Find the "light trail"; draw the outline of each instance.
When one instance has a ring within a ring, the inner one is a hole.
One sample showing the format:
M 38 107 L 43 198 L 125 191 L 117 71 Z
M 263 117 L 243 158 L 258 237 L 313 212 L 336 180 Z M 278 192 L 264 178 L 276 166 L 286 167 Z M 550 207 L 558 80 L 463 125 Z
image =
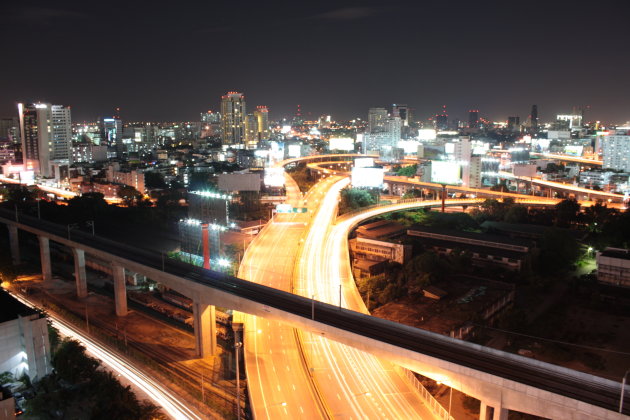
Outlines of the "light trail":
M 56 316 L 50 312 L 47 312 L 48 317 L 51 321 L 53 326 L 63 335 L 74 339 L 81 343 L 86 349 L 112 369 L 124 377 L 148 395 L 154 403 L 160 407 L 172 418 L 178 420 L 185 420 L 190 419 L 201 420 L 202 418 L 194 412 L 183 402 L 179 400 L 168 390 L 140 370 L 119 357 L 114 353 L 85 335 L 73 325 Z M 37 306 L 32 302 L 16 294 L 10 293 L 17 299 L 28 306 L 37 309 Z

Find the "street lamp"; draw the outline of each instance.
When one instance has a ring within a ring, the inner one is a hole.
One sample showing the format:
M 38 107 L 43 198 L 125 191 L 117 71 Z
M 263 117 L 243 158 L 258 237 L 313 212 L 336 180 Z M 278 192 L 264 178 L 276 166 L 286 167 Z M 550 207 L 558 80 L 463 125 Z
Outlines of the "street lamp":
M 235 347 L 236 369 L 236 381 L 237 409 L 237 419 L 240 420 L 241 416 L 240 415 L 240 382 L 239 359 L 239 349 L 242 347 L 243 343 L 241 342 L 236 342 L 234 346 Z
M 67 226 L 68 236 L 69 241 L 70 239 L 70 233 L 71 229 L 79 228 L 77 223 L 71 223 L 73 224 L 68 224 Z

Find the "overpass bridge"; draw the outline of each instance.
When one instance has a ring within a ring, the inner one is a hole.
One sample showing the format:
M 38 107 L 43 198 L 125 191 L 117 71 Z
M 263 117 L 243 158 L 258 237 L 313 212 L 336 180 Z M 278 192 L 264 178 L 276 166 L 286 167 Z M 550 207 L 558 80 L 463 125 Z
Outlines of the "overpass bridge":
M 49 241 L 53 240 L 72 249 L 75 260 L 75 276 L 78 298 L 86 297 L 85 252 L 111 262 L 114 273 L 116 315 L 123 316 L 127 313 L 124 268 L 144 275 L 192 299 L 197 350 L 200 356 L 207 356 L 213 351 L 214 325 L 212 314 L 213 305 L 219 305 L 265 318 L 282 322 L 365 351 L 437 380 L 441 380 L 458 389 L 473 390 L 485 406 L 494 407 L 494 420 L 506 419 L 508 409 L 556 419 L 621 419 L 630 414 L 629 391 L 623 395 L 625 402 L 623 414 L 617 413 L 621 390 L 620 383 L 410 327 L 309 299 L 174 260 L 166 259 L 160 253 L 139 249 L 80 231 L 68 231 L 67 227 L 2 209 L 0 213 L 0 222 L 8 226 L 13 261 L 19 262 L 18 230 L 24 230 L 39 237 L 44 282 L 51 280 Z

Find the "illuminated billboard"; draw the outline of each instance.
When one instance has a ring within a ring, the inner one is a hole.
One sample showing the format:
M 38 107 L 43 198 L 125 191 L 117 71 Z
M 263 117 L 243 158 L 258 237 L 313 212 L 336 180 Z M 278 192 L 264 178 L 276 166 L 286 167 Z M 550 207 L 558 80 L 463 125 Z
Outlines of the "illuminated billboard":
M 358 188 L 382 188 L 384 177 L 384 168 L 366 167 L 353 167 L 351 177 L 352 186 Z
M 374 165 L 374 159 L 372 158 L 356 158 L 354 161 L 354 166 L 357 167 L 373 167 Z
M 293 144 L 288 146 L 288 157 L 291 158 L 297 158 L 301 156 L 301 145 L 297 144 Z
M 450 161 L 431 161 L 431 182 L 443 184 L 462 184 L 461 173 L 461 167 L 458 162 Z
M 333 150 L 354 151 L 354 140 L 351 138 L 329 138 L 329 149 Z
M 264 173 L 264 184 L 269 187 L 284 187 L 285 184 L 284 169 L 283 167 L 271 167 L 269 168 L 265 168 Z
M 416 154 L 418 150 L 418 145 L 421 144 L 417 141 L 413 140 L 401 140 L 397 142 L 397 147 L 403 149 L 405 154 Z
M 581 157 L 583 153 L 583 146 L 565 146 L 565 154 L 572 156 Z
M 417 138 L 420 140 L 432 140 L 436 139 L 437 135 L 436 134 L 436 130 L 432 129 L 419 129 Z

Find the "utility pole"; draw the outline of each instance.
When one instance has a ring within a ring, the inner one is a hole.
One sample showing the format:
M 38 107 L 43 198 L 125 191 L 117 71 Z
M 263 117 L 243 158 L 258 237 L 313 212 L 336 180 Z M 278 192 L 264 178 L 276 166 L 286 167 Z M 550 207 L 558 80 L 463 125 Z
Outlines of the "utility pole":
M 240 420 L 241 416 L 240 413 L 241 412 L 240 407 L 240 382 L 239 359 L 239 351 L 242 346 L 242 342 L 236 342 L 235 345 L 236 367 L 236 379 L 237 407 L 237 419 Z

